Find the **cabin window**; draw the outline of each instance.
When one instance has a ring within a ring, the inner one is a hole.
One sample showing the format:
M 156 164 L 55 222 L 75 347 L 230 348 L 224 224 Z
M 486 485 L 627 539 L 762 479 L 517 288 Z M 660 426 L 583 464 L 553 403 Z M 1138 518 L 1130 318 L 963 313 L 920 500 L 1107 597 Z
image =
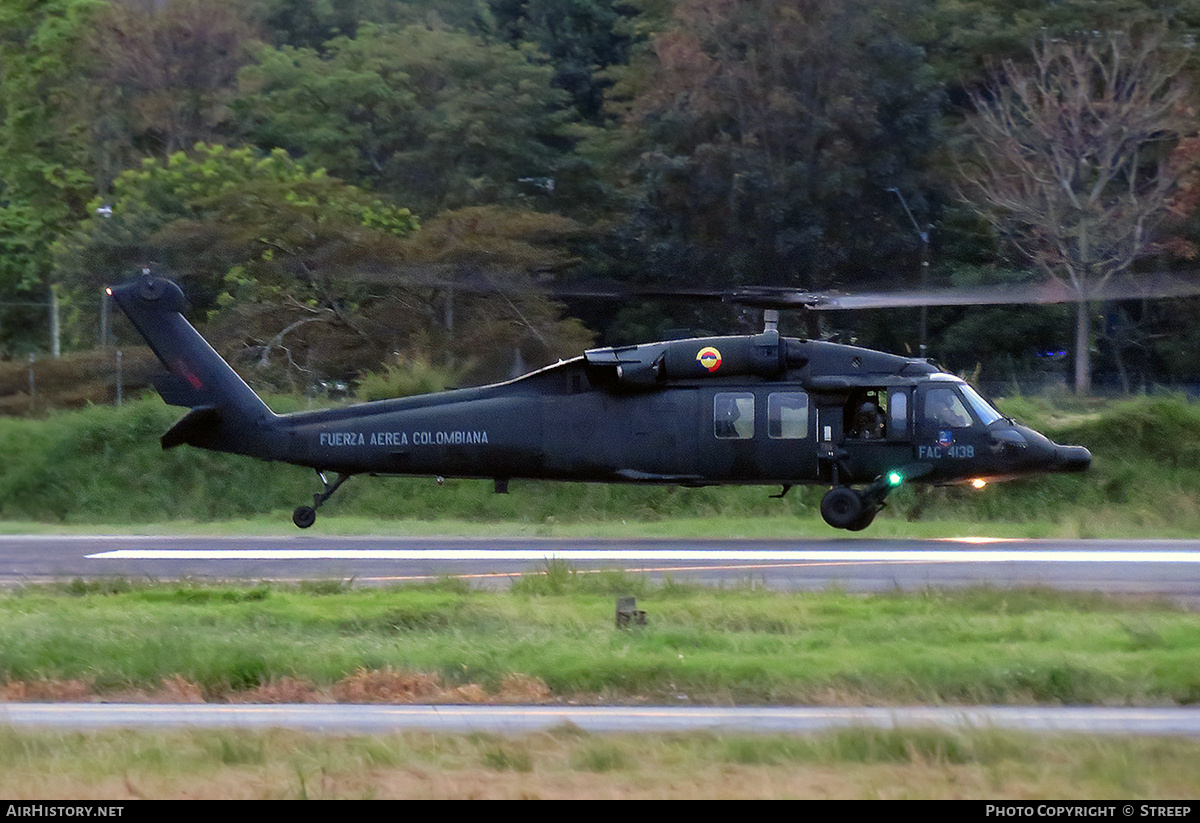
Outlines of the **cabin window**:
M 802 439 L 808 436 L 808 415 L 809 405 L 807 393 L 801 392 L 778 392 L 768 395 L 768 433 L 771 438 L 782 439 Z
M 753 437 L 754 429 L 754 397 L 752 393 L 717 393 L 714 399 L 714 432 L 716 437 L 722 439 L 749 439 Z
M 936 426 L 950 428 L 963 428 L 970 427 L 973 421 L 959 395 L 953 388 L 932 388 L 927 391 L 925 397 L 925 416 L 927 421 Z
M 889 393 L 889 400 L 888 409 L 889 417 L 888 430 L 895 436 L 907 431 L 908 423 L 908 393 L 901 390 L 894 390 Z

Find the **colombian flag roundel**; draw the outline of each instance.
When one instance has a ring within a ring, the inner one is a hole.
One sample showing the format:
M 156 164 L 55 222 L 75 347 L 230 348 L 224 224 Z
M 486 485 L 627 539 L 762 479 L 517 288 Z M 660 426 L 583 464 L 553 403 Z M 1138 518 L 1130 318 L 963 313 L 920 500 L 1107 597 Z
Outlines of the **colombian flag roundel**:
M 721 364 L 722 360 L 720 352 L 715 348 L 710 346 L 704 348 L 699 351 L 696 358 L 702 367 L 711 373 L 717 371 Z

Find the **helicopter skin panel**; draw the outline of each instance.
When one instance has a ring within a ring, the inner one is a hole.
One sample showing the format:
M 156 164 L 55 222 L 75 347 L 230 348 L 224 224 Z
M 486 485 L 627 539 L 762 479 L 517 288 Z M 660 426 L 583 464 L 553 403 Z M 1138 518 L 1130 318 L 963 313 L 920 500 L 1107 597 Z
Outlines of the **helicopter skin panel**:
M 475 396 L 468 399 L 450 400 L 434 405 L 397 404 L 388 411 L 366 416 L 323 416 L 289 415 L 287 462 L 349 473 L 409 474 L 460 477 L 537 477 L 542 471 L 541 398 L 521 396 Z
M 668 388 L 652 393 L 631 394 L 596 391 L 546 398 L 543 407 L 543 438 L 544 470 L 548 475 L 564 479 L 659 482 L 692 482 L 698 477 L 696 429 L 697 391 L 693 388 Z

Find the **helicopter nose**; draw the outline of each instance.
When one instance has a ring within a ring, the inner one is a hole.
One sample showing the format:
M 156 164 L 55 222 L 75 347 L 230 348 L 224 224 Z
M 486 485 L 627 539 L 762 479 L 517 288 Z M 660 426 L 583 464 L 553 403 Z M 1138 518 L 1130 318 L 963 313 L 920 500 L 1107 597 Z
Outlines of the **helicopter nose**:
M 1088 470 L 1091 464 L 1091 453 L 1087 448 L 1080 446 L 1068 446 L 1058 445 L 1056 449 L 1054 470 L 1064 472 L 1080 472 Z

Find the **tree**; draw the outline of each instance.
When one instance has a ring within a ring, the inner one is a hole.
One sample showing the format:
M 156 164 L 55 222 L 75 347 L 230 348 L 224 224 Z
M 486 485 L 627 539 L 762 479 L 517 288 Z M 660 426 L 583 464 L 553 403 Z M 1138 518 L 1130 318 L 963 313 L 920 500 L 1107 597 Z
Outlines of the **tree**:
M 601 122 L 605 91 L 613 81 L 604 73 L 608 67 L 626 62 L 631 37 L 621 30 L 621 23 L 631 12 L 631 6 L 618 0 L 489 0 L 489 6 L 500 32 L 510 43 L 534 43 L 555 69 L 553 85 L 568 92 L 580 119 L 597 124 Z
M 1008 243 L 1039 269 L 1067 286 L 1078 303 L 1075 315 L 1075 390 L 1082 394 L 1091 390 L 1091 302 L 1095 293 L 1116 274 L 1127 271 L 1149 249 L 1178 182 L 1170 153 L 1188 128 L 1184 108 L 1187 94 L 1178 74 L 1187 52 L 1169 48 L 1156 38 L 1134 42 L 1122 35 L 1081 40 L 1044 39 L 1034 50 L 1029 65 L 1005 61 L 986 90 L 972 95 L 975 112 L 969 123 L 973 149 L 964 168 L 967 198 Z
M 377 363 L 379 355 L 357 323 L 358 305 L 366 298 L 358 272 L 376 263 L 393 259 L 401 239 L 416 230 L 418 223 L 409 211 L 290 159 L 282 149 L 265 156 L 251 150 L 199 144 L 189 153 L 179 152 L 162 161 L 150 157 L 138 168 L 121 173 L 112 185 L 110 217 L 93 213 L 78 232 L 58 245 L 58 264 L 64 280 L 80 292 L 98 294 L 100 287 L 151 266 L 182 282 L 194 306 L 214 325 L 216 339 L 232 357 L 250 357 L 264 370 L 281 360 L 289 377 L 292 366 L 334 373 Z M 358 361 L 346 354 L 356 344 Z M 319 351 L 308 361 L 309 348 Z
M 540 189 L 527 181 L 553 181 L 558 150 L 552 145 L 562 121 L 566 94 L 551 87 L 553 70 L 532 60 L 532 49 L 490 43 L 459 31 L 421 26 L 396 28 L 363 25 L 355 38 L 339 37 L 327 42 L 323 51 L 286 47 L 262 52 L 259 64 L 243 70 L 237 107 L 245 135 L 264 148 L 282 147 L 350 182 L 376 189 L 411 204 L 420 214 L 433 214 L 442 209 L 514 201 Z
M 617 91 L 629 96 L 626 133 L 638 150 L 630 152 L 641 193 L 634 233 L 650 256 L 643 268 L 659 278 L 708 276 L 718 285 L 734 281 L 821 288 L 889 271 L 899 237 L 908 238 L 907 219 L 888 188 L 896 185 L 911 193 L 922 190 L 920 173 L 932 148 L 941 97 L 919 49 L 903 37 L 904 16 L 914 5 L 903 0 L 811 0 L 801 3 L 778 0 L 680 0 L 670 24 L 651 38 L 646 59 L 633 66 Z
M 514 376 L 516 362 L 531 367 L 550 363 L 561 357 L 572 356 L 593 343 L 593 335 L 577 320 L 562 318 L 562 307 L 544 296 L 544 287 L 560 272 L 579 262 L 563 250 L 571 237 L 579 232 L 579 226 L 565 217 L 522 209 L 495 205 L 442 212 L 403 242 L 392 276 L 402 281 L 427 285 L 426 309 L 440 309 L 440 315 L 432 316 L 430 342 L 464 360 L 469 358 L 476 364 L 466 375 L 476 381 Z
M 929 51 L 931 61 L 946 83 L 977 89 L 986 81 L 989 66 L 1006 58 L 1021 62 L 1029 51 L 1029 44 L 1041 37 L 1076 37 L 1098 33 L 1102 34 L 1158 31 L 1164 26 L 1182 36 L 1200 31 L 1200 6 L 1192 0 L 998 0 L 937 0 L 930 5 L 921 42 Z
M 108 178 L 100 181 L 102 189 L 115 174 L 148 154 L 163 157 L 191 148 L 197 142 L 211 142 L 221 138 L 229 117 L 228 103 L 234 95 L 237 72 L 251 60 L 254 32 L 234 0 L 126 0 L 110 4 L 96 15 L 85 46 L 90 60 L 79 104 L 91 113 L 90 129 L 100 166 L 109 172 Z
M 14 0 L 0 4 L 0 356 L 16 351 L 44 348 L 48 314 L 42 306 L 28 305 L 48 303 L 52 289 L 52 243 L 81 219 L 93 185 L 84 130 L 74 109 L 72 89 L 81 70 L 81 43 L 96 12 L 103 7 L 99 0 Z
M 427 354 L 440 366 L 475 359 L 472 377 L 483 380 L 509 376 L 515 349 L 529 366 L 549 362 L 591 340 L 578 323 L 561 319 L 561 310 L 538 289 L 538 277 L 570 263 L 555 240 L 575 229 L 570 220 L 526 211 L 488 207 L 444 213 L 422 230 L 410 211 L 294 160 L 280 148 L 269 154 L 202 144 L 189 153 L 179 152 L 163 161 L 151 158 L 119 176 L 113 184 L 111 217 L 94 215 L 59 250 L 59 266 L 74 288 L 91 291 L 150 265 L 180 280 L 217 346 L 269 385 L 296 390 L 329 380 L 345 381 L 377 368 L 395 352 Z

